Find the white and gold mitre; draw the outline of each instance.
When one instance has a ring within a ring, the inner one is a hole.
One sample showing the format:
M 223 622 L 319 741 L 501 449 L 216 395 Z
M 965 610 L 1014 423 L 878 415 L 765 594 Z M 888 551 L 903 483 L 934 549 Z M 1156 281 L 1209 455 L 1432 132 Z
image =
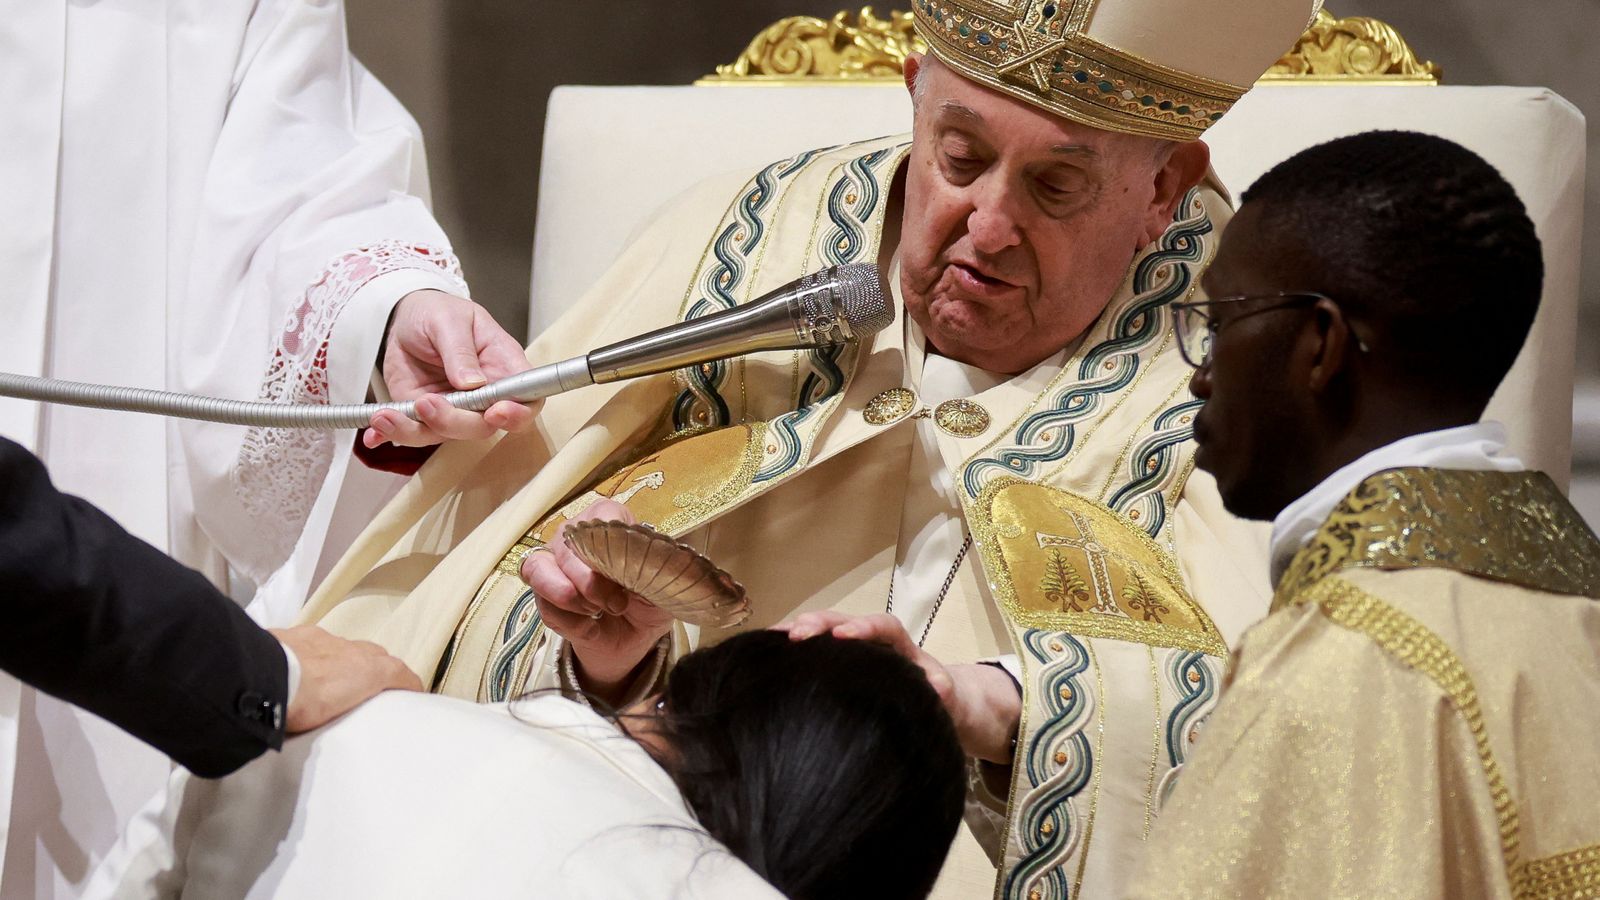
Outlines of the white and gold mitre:
M 1321 0 L 912 0 L 917 28 L 937 58 L 971 79 L 1075 121 L 1108 130 L 1176 140 L 1194 140 L 1223 115 L 1280 56 L 1293 47 L 1321 6 Z

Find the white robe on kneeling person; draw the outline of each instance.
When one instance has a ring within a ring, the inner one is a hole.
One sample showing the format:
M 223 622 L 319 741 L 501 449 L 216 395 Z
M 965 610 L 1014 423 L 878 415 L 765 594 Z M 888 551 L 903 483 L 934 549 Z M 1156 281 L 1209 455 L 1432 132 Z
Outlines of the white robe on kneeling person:
M 554 695 L 490 706 L 434 695 L 386 693 L 324 729 L 292 739 L 227 778 L 211 782 L 176 772 L 166 799 L 137 818 L 91 883 L 86 898 L 151 898 L 462 897 L 780 900 L 781 895 L 702 829 L 667 773 L 635 741 L 587 708 Z

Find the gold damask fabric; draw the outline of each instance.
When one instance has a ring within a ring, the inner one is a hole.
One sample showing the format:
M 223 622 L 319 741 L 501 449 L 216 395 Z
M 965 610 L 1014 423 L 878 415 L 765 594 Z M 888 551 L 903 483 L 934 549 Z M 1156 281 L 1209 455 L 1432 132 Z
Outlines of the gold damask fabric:
M 1600 897 L 1600 807 L 1591 800 L 1600 781 L 1600 603 L 1588 596 L 1556 590 L 1600 562 L 1594 536 L 1542 475 L 1411 470 L 1381 473 L 1363 484 L 1330 520 L 1318 550 L 1302 555 L 1330 573 L 1293 592 L 1238 648 L 1219 704 L 1160 817 L 1130 897 Z M 1549 542 L 1541 552 L 1531 541 L 1533 523 L 1545 523 Z M 1363 555 L 1336 552 L 1339 547 L 1375 548 Z
M 1546 474 L 1535 472 L 1468 471 L 1425 468 L 1404 468 L 1381 472 L 1363 481 L 1339 505 L 1307 545 L 1292 560 L 1276 590 L 1274 610 L 1329 575 L 1350 566 L 1383 569 L 1442 567 L 1549 592 L 1600 598 L 1600 543 Z
M 1176 564 L 1143 530 L 1099 503 L 1059 488 L 1008 478 L 993 482 L 969 507 L 969 520 L 998 600 L 1016 626 L 1199 651 L 1225 658 L 1227 645 L 1201 606 L 1188 594 Z

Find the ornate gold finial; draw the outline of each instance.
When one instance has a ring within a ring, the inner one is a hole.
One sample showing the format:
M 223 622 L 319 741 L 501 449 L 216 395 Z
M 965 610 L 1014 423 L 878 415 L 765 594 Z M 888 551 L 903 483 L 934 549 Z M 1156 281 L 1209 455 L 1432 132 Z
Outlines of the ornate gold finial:
M 1323 8 L 1293 49 L 1271 67 L 1261 80 L 1265 82 L 1405 82 L 1436 85 L 1442 78 L 1442 69 L 1433 62 L 1420 60 L 1404 38 L 1391 26 L 1377 19 L 1362 17 L 1338 19 Z
M 926 44 L 914 29 L 912 13 L 895 11 L 880 19 L 868 5 L 853 15 L 843 10 L 828 20 L 811 17 L 786 17 L 763 30 L 733 64 L 717 66 L 715 74 L 698 80 L 701 85 L 780 83 L 865 83 L 900 80 L 906 56 L 927 50 Z M 1260 80 L 1269 83 L 1438 84 L 1443 73 L 1436 63 L 1421 60 L 1395 28 L 1377 19 L 1362 17 L 1339 19 L 1322 8 L 1292 51 L 1284 55 Z M 1031 57 L 1023 60 L 1031 70 L 1038 68 Z
M 868 5 L 853 16 L 849 11 L 840 11 L 828 20 L 802 16 L 782 19 L 762 31 L 733 64 L 717 66 L 715 75 L 699 80 L 701 85 L 734 82 L 764 82 L 798 80 L 867 81 L 900 79 L 906 56 L 925 51 L 927 46 L 915 32 L 911 12 L 890 12 L 887 18 L 878 18 Z

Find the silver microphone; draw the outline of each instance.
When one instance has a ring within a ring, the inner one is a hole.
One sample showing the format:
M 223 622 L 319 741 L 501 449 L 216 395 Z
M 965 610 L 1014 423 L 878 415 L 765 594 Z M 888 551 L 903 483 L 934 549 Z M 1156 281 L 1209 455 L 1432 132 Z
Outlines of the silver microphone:
M 849 342 L 882 329 L 894 320 L 887 289 L 877 268 L 866 263 L 831 267 L 800 278 L 749 303 L 714 314 L 676 324 L 595 350 L 587 355 L 587 365 L 596 383 L 605 383 L 686 367 L 713 360 L 762 351 L 807 348 Z
M 877 267 L 868 263 L 833 266 L 800 278 L 749 303 L 602 347 L 585 355 L 542 366 L 473 390 L 448 393 L 442 398 L 456 408 L 480 412 L 502 399 L 528 402 L 592 384 L 638 377 L 759 351 L 809 348 L 853 341 L 887 327 L 894 319 L 889 289 Z M 154 390 L 76 383 L 0 372 L 0 395 L 65 404 L 132 411 L 249 426 L 326 429 L 365 427 L 377 411 L 391 408 L 415 420 L 414 401 L 330 406 L 280 404 L 201 397 Z

